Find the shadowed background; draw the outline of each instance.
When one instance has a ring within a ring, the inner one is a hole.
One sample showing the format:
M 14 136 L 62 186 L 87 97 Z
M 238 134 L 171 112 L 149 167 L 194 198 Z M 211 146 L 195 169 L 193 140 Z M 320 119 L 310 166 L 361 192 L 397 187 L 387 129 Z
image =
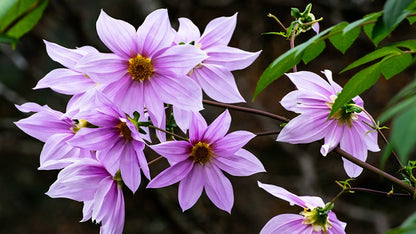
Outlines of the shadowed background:
M 27 116 L 19 112 L 13 105 L 30 101 L 48 105 L 57 110 L 64 111 L 68 97 L 48 90 L 32 90 L 38 80 L 55 68 L 62 67 L 47 56 L 43 39 L 71 48 L 91 45 L 104 52 L 108 51 L 98 38 L 94 27 L 101 8 L 111 16 L 126 21 L 138 28 L 147 14 L 158 8 L 167 8 L 174 28 L 178 27 L 177 17 L 189 17 L 200 29 L 201 33 L 208 22 L 216 17 L 232 15 L 238 11 L 237 27 L 229 45 L 249 51 L 263 51 L 254 64 L 245 70 L 234 72 L 239 89 L 247 103 L 241 105 L 256 108 L 291 118 L 295 115 L 284 110 L 279 103 L 280 99 L 295 87 L 284 77 L 274 82 L 259 95 L 254 102 L 251 101 L 258 78 L 269 63 L 289 49 L 289 42 L 281 37 L 261 34 L 265 32 L 282 30 L 275 21 L 267 17 L 268 12 L 274 14 L 287 26 L 291 22 L 290 7 L 298 7 L 302 12 L 308 2 L 292 0 L 126 0 L 119 1 L 103 0 L 83 1 L 79 0 L 51 0 L 39 24 L 21 39 L 14 51 L 8 46 L 1 46 L 0 59 L 0 233 L 99 233 L 99 226 L 90 222 L 80 223 L 82 216 L 82 204 L 68 199 L 53 199 L 44 194 L 56 179 L 57 171 L 37 171 L 42 143 L 28 136 L 12 123 Z M 285 212 L 298 213 L 302 209 L 298 207 L 292 207 L 286 202 L 276 198 L 257 187 L 257 180 L 281 186 L 298 195 L 320 195 L 327 203 L 340 191 L 333 181 L 347 179 L 340 156 L 332 152 L 325 158 L 319 154 L 320 143 L 293 145 L 275 142 L 276 135 L 256 137 L 245 148 L 255 154 L 263 163 L 267 172 L 248 177 L 229 177 L 234 187 L 235 202 L 231 215 L 215 207 L 204 193 L 194 207 L 183 213 L 177 201 L 177 185 L 159 189 L 144 189 L 148 182 L 145 178 L 135 195 L 125 188 L 126 216 L 124 233 L 258 233 L 267 221 L 274 216 Z M 343 195 L 336 203 L 334 210 L 340 220 L 347 222 L 347 233 L 381 233 L 400 224 L 407 216 L 416 210 L 416 204 L 407 198 L 388 198 L 382 195 L 360 193 Z M 335 81 L 343 85 L 357 70 L 350 71 L 339 75 L 340 71 L 356 59 L 374 49 L 374 45 L 362 33 L 360 37 L 347 52 L 343 55 L 327 42 L 327 48 L 318 58 L 306 65 L 300 64 L 298 70 L 308 70 L 318 73 L 326 68 L 333 71 Z M 319 25 L 324 29 L 342 21 L 352 22 L 371 12 L 382 10 L 383 2 L 363 0 L 346 1 L 340 0 L 314 1 L 312 11 L 317 18 L 325 18 Z M 388 100 L 402 87 L 414 78 L 414 66 L 388 83 L 383 79 L 362 95 L 367 110 L 375 116 L 380 114 Z M 233 119 L 231 131 L 243 129 L 254 132 L 272 131 L 280 129 L 278 121 L 231 110 Z M 390 184 L 370 172 L 365 171 L 352 185 L 388 191 L 392 188 Z M 416 37 L 415 28 L 402 23 L 394 33 L 380 44 Z M 222 108 L 207 106 L 203 113 L 209 122 L 222 112 Z M 163 160 L 150 166 L 152 177 L 168 166 Z M 368 162 L 379 166 L 381 153 L 369 153 Z M 304 41 L 315 34 L 311 31 L 299 36 L 297 43 Z M 388 160 L 389 172 L 394 173 L 397 166 L 393 160 Z M 157 156 L 148 149 L 146 153 L 149 161 Z

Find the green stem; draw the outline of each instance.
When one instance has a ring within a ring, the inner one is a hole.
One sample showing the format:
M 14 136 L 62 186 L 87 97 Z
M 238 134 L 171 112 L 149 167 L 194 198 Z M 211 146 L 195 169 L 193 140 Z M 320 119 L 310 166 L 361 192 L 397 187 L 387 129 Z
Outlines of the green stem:
M 151 128 L 161 131 L 177 138 L 183 140 L 188 141 L 188 139 L 182 136 L 176 134 L 172 132 L 168 131 L 165 130 L 152 125 L 147 126 L 150 128 Z

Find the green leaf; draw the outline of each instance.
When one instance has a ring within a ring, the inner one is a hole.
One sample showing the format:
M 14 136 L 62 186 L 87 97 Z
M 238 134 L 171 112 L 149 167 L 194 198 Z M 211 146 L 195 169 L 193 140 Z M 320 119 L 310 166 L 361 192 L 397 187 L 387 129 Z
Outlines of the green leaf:
M 309 63 L 311 61 L 321 54 L 325 48 L 326 46 L 326 44 L 324 40 L 314 43 L 306 48 L 302 56 L 302 59 L 305 64 Z
M 383 21 L 385 28 L 386 32 L 393 28 L 397 27 L 397 26 L 401 21 L 405 19 L 410 11 L 406 9 L 413 0 L 399 0 L 401 1 L 393 0 L 387 0 L 384 6 Z
M 28 9 L 24 13 L 16 24 L 11 27 L 7 32 L 8 35 L 14 37 L 19 38 L 32 29 L 37 23 L 41 17 L 43 13 L 44 10 L 48 4 L 48 0 L 43 0 L 45 1 L 36 1 L 37 3 L 36 5 L 32 5 L 32 7 Z
M 402 53 L 397 55 L 393 55 L 386 57 L 382 60 L 382 66 L 381 71 L 384 76 L 387 80 L 406 69 L 406 68 L 412 64 L 412 57 L 410 54 L 406 53 Z
M 341 92 L 337 97 L 331 109 L 329 116 L 331 116 L 340 108 L 347 103 L 353 98 L 360 94 L 369 88 L 376 83 L 380 76 L 381 69 L 380 67 L 381 63 L 379 62 L 362 70 L 353 76 L 347 83 Z
M 390 143 L 388 144 L 384 147 L 380 162 L 380 169 L 384 170 L 386 163 L 391 154 L 392 154 L 393 150 L 393 147 Z
M 369 24 L 364 26 L 363 29 L 365 33 L 372 42 L 377 47 L 380 42 L 391 33 L 394 29 L 394 28 L 389 29 L 391 30 L 384 30 L 384 26 L 382 22 L 380 20 L 376 22 L 378 23 L 373 24 Z
M 334 46 L 334 47 L 344 54 L 348 48 L 352 45 L 359 35 L 361 31 L 361 27 L 357 27 L 350 30 L 345 33 L 338 33 L 333 36 L 328 37 L 330 41 Z M 342 22 L 332 29 L 330 33 L 334 33 L 343 29 L 347 26 L 348 26 L 348 22 Z
M 377 13 L 372 13 L 365 16 L 361 19 L 353 22 L 348 25 L 343 29 L 343 33 L 345 34 L 359 26 L 364 23 L 377 19 L 382 13 L 383 12 L 375 12 Z
M 385 56 L 397 53 L 401 53 L 402 51 L 399 49 L 395 47 L 391 46 L 387 46 L 385 47 L 381 47 L 383 48 L 374 51 L 362 57 L 349 65 L 341 71 L 341 73 L 347 71 L 364 64 L 380 58 Z
M 4 1 L 0 1 L 0 19 L 3 19 L 8 11 L 19 1 L 17 0 L 2 0 Z M 1 29 L 1 24 L 0 27 Z
M 414 24 L 416 21 L 416 16 L 410 16 L 408 17 L 407 18 L 407 19 L 410 25 Z
M 416 51 L 416 40 L 405 40 L 407 41 L 402 41 L 395 43 L 391 44 L 391 46 L 398 47 L 404 47 L 410 49 L 408 50 Z
M 400 102 L 393 105 L 379 116 L 379 121 L 382 123 L 386 121 L 396 115 L 405 111 L 412 107 L 413 107 L 416 102 L 416 96 L 414 96 Z
M 416 116 L 416 108 L 415 104 L 412 108 L 408 109 L 404 112 L 398 115 L 393 121 L 392 126 L 392 130 L 391 141 L 394 147 L 397 151 L 399 157 L 403 164 L 406 164 L 410 154 L 416 146 L 416 120 L 415 122 Z
M 19 41 L 16 38 L 8 36 L 9 35 L 1 34 L 0 32 L 0 43 L 11 44 L 13 46 Z

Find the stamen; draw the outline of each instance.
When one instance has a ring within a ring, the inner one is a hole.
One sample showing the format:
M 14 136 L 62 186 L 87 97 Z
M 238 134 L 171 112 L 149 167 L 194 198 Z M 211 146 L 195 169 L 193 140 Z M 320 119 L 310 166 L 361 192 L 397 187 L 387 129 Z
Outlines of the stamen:
M 312 227 L 315 232 L 319 232 L 322 231 L 323 233 L 327 233 L 328 229 L 330 229 L 332 226 L 328 218 L 328 213 L 324 209 L 320 207 L 317 207 L 313 209 L 308 208 L 304 208 L 304 210 L 300 214 L 304 216 L 304 218 L 301 224 L 312 225 Z
M 194 145 L 189 156 L 196 163 L 204 164 L 208 162 L 212 159 L 213 153 L 208 143 L 202 142 L 199 141 L 198 143 Z
M 124 139 L 129 141 L 133 139 L 131 135 L 131 131 L 128 127 L 125 121 L 120 121 L 120 123 L 116 126 L 118 129 L 120 136 L 124 138 Z
M 147 58 L 140 55 L 136 55 L 138 56 L 129 59 L 129 63 L 128 72 L 133 80 L 140 81 L 144 81 L 150 78 L 152 75 L 154 71 L 150 58 Z

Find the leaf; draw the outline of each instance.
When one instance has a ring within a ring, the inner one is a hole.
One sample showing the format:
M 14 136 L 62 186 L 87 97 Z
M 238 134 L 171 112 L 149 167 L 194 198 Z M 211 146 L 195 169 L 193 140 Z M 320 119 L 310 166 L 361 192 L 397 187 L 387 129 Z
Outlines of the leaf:
M 1 34 L 0 32 L 0 43 L 11 44 L 12 46 L 16 44 L 18 40 L 16 38 L 8 36 L 9 35 Z
M 386 31 L 388 31 L 393 28 L 394 28 L 403 20 L 404 20 L 410 11 L 406 9 L 413 0 L 399 0 L 401 1 L 393 0 L 387 0 L 384 6 L 383 21 L 385 28 Z
M 384 30 L 384 26 L 382 21 L 378 20 L 375 24 L 369 24 L 364 26 L 363 29 L 365 33 L 372 42 L 377 47 L 380 42 L 391 33 L 394 29 L 394 28 L 389 29 L 391 30 Z M 373 31 L 375 30 L 376 32 Z
M 386 57 L 382 60 L 382 66 L 381 71 L 384 76 L 387 80 L 406 69 L 408 66 L 412 64 L 412 56 L 408 53 L 402 53 L 397 55 L 393 55 Z
M 4 1 L 0 1 L 0 19 L 3 19 L 8 11 L 19 1 L 17 0 L 6 0 L 8 1 L 2 0 Z M 1 24 L 0 27 L 1 29 Z
M 387 46 L 385 47 L 381 47 L 383 48 L 374 51 L 362 57 L 349 65 L 341 71 L 341 73 L 347 71 L 364 64 L 380 58 L 382 57 L 396 53 L 400 53 L 403 52 L 399 49 L 393 46 Z
M 416 96 L 413 96 L 413 97 L 406 99 L 398 103 L 393 105 L 379 116 L 379 121 L 382 123 L 386 121 L 396 115 L 405 111 L 412 107 L 413 107 L 416 102 Z
M 400 227 L 392 230 L 387 231 L 386 234 L 412 234 L 416 233 L 416 212 L 415 212 L 404 221 Z
M 317 41 L 319 42 L 313 44 L 306 48 L 302 56 L 302 59 L 305 64 L 306 64 L 313 60 L 314 59 L 322 53 L 326 46 L 326 44 L 324 40 L 320 41 Z
M 353 98 L 366 90 L 376 83 L 380 76 L 381 69 L 380 67 L 381 63 L 379 62 L 364 69 L 359 72 L 352 77 L 347 83 L 341 92 L 335 100 L 330 112 L 329 116 L 332 116 L 336 111 Z
M 405 40 L 407 41 L 402 41 L 395 43 L 391 44 L 391 46 L 398 47 L 404 47 L 410 49 L 408 50 L 416 51 L 416 40 Z
M 32 29 L 37 23 L 41 17 L 43 13 L 44 10 L 48 4 L 48 0 L 43 0 L 45 1 L 42 1 L 33 8 L 28 9 L 22 16 L 18 22 L 10 28 L 7 32 L 8 35 L 14 37 L 19 38 Z
M 257 84 L 255 92 L 252 100 L 254 100 L 257 95 L 265 88 L 271 83 L 275 80 L 279 78 L 286 72 L 292 68 L 299 63 L 302 57 L 304 51 L 310 46 L 331 30 L 334 26 L 333 26 L 323 31 L 311 38 L 307 41 L 286 52 L 273 61 L 266 69 L 261 76 Z
M 416 120 L 415 122 L 416 116 L 416 106 L 414 105 L 409 109 L 398 115 L 393 121 L 392 124 L 392 128 L 391 141 L 394 147 L 397 151 L 399 157 L 403 164 L 406 164 L 410 154 L 416 146 Z
M 345 33 L 339 33 L 329 37 L 330 42 L 334 45 L 334 47 L 344 54 L 348 48 L 352 45 L 359 35 L 361 31 L 361 27 L 357 27 L 350 30 Z M 334 33 L 345 28 L 348 24 L 347 22 L 342 22 L 332 29 L 330 33 Z
M 407 19 L 410 25 L 414 24 L 416 21 L 416 16 L 410 16 L 408 17 L 407 18 Z
M 1 32 L 6 33 L 9 28 L 10 28 L 12 24 L 16 23 L 19 19 L 24 13 L 26 11 L 32 7 L 37 5 L 38 4 L 38 0 L 18 0 L 16 1 L 11 1 L 15 3 L 5 12 L 5 13 L 0 19 L 0 28 Z
M 343 33 L 345 34 L 357 27 L 359 27 L 361 24 L 366 23 L 373 20 L 377 19 L 382 13 L 383 12 L 375 12 L 377 13 L 372 13 L 365 16 L 361 19 L 353 22 L 348 25 L 343 29 Z

